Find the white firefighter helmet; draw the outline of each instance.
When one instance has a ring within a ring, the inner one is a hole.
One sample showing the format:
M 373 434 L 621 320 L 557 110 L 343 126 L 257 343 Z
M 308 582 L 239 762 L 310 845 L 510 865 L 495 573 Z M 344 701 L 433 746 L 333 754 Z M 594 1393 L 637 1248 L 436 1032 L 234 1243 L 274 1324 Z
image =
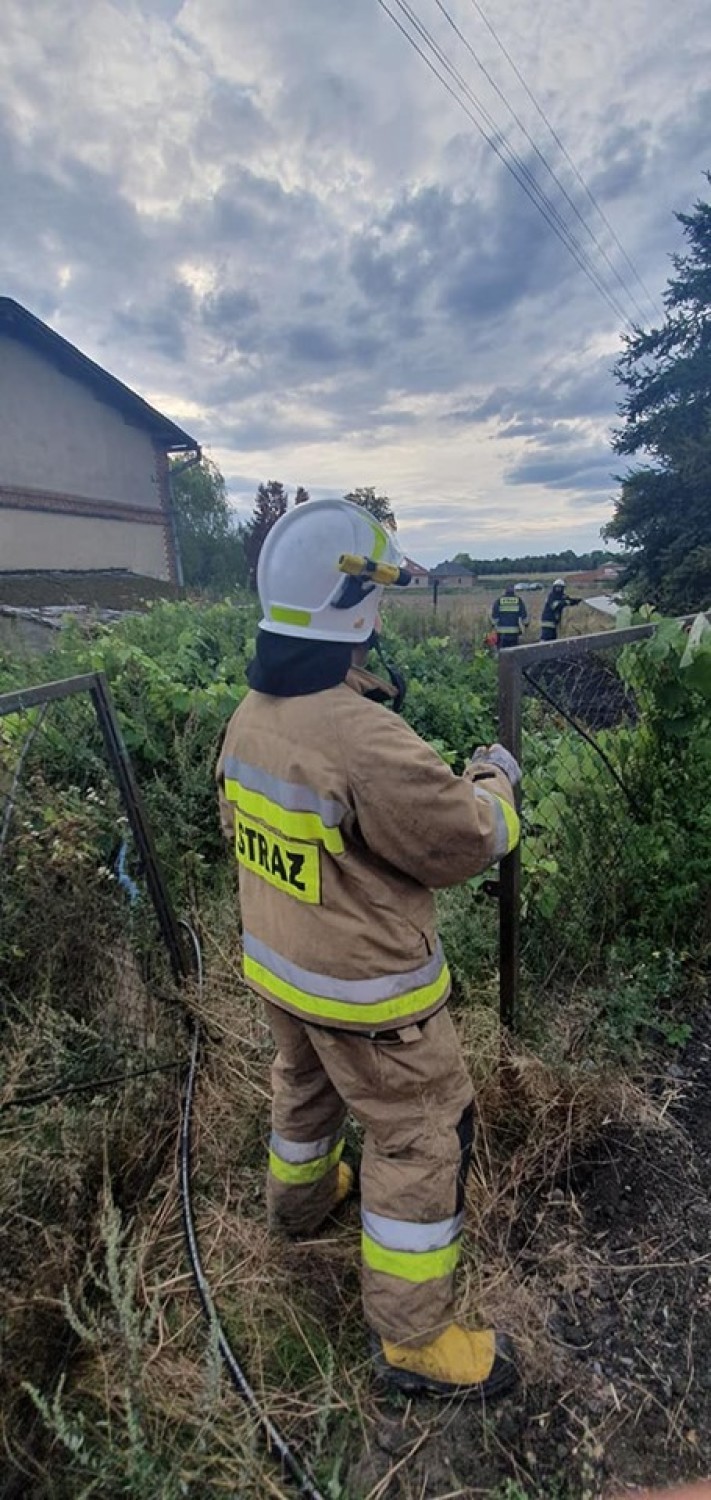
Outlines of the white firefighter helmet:
M 366 641 L 373 631 L 385 583 L 406 584 L 410 577 L 401 567 L 402 558 L 392 534 L 362 507 L 340 499 L 328 499 L 297 506 L 280 518 L 265 539 L 258 561 L 257 584 L 263 615 L 259 628 L 276 634 L 307 639 L 357 644 Z

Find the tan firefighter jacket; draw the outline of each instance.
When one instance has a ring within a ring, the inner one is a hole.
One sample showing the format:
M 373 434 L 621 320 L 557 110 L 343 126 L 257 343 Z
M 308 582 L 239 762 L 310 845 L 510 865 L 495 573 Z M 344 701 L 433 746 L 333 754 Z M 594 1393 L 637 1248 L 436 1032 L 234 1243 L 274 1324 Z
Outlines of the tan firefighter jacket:
M 463 882 L 508 853 L 518 841 L 519 827 L 509 780 L 497 768 L 478 763 L 459 778 L 400 717 L 362 694 L 380 680 L 363 671 L 352 671 L 345 683 L 317 693 L 287 698 L 250 692 L 230 720 L 217 769 L 223 829 L 234 840 L 239 869 L 245 978 L 253 990 L 308 1022 L 367 1033 L 404 1027 L 435 1012 L 449 997 L 450 976 L 436 929 L 433 889 Z

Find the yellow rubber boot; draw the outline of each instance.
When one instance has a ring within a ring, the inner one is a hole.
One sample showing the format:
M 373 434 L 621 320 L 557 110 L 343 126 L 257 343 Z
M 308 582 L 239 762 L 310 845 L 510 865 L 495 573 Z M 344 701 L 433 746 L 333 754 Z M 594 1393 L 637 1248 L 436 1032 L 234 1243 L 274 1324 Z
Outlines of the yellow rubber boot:
M 515 1383 L 516 1373 L 511 1342 L 505 1335 L 489 1330 L 470 1332 L 453 1323 L 432 1341 L 417 1348 L 382 1339 L 378 1363 L 379 1371 L 391 1385 L 410 1394 L 422 1392 L 445 1396 L 455 1395 L 491 1399 L 504 1393 Z
M 337 1170 L 336 1193 L 333 1208 L 339 1207 L 351 1194 L 354 1188 L 355 1178 L 355 1174 L 352 1168 L 342 1160 L 338 1162 Z
M 322 1228 L 357 1189 L 357 1172 L 344 1161 L 339 1161 L 336 1168 L 335 1189 L 334 1196 L 329 1205 L 315 1221 L 309 1218 L 308 1214 L 295 1223 L 282 1208 L 276 1212 L 268 1210 L 268 1224 L 271 1232 L 295 1240 L 308 1238 Z

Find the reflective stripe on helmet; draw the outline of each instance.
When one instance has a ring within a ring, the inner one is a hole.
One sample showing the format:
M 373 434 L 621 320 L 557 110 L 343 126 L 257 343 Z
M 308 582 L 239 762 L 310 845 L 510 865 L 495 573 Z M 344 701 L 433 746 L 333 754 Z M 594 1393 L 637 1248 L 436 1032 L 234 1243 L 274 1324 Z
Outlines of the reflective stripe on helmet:
M 296 609 L 278 605 L 273 605 L 270 610 L 270 618 L 276 623 L 303 627 L 307 627 L 311 622 L 312 615 L 309 611 Z
M 417 969 L 365 980 L 346 980 L 306 970 L 280 955 L 252 935 L 244 933 L 244 975 L 273 998 L 306 1017 L 364 1025 L 410 1020 L 446 998 L 450 985 L 449 971 L 439 941 L 435 952 L 426 964 Z
M 379 526 L 377 526 L 371 522 L 374 540 L 372 550 L 372 557 L 377 562 L 383 555 L 387 547 L 388 541 L 387 533 Z

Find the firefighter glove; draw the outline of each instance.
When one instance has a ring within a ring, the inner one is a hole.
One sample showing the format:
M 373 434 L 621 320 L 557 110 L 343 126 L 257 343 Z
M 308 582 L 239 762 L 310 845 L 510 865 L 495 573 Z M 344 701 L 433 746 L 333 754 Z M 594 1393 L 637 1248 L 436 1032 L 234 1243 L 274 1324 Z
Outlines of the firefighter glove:
M 507 778 L 513 787 L 521 781 L 521 769 L 514 756 L 501 745 L 496 743 L 488 747 L 477 747 L 472 756 L 472 765 L 484 762 L 496 766 Z

